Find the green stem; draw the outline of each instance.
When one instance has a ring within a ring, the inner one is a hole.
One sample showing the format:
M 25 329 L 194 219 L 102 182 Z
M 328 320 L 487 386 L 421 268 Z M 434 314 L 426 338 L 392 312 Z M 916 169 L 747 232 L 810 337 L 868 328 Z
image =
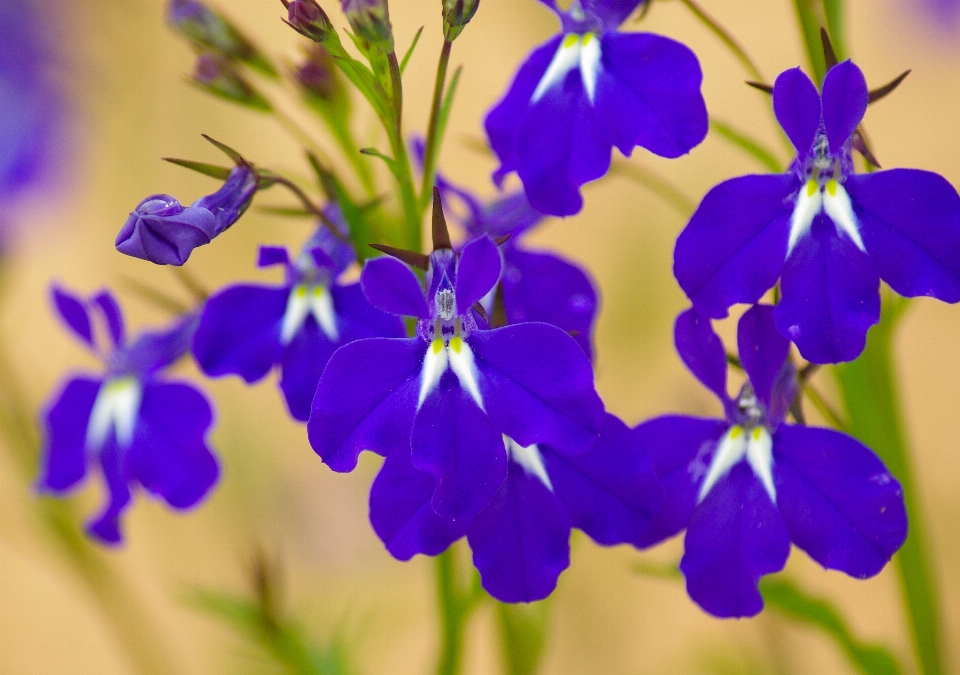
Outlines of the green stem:
M 821 20 L 815 9 L 814 0 L 794 0 L 795 7 L 808 57 L 808 61 L 817 83 L 822 82 L 825 76 L 826 66 L 820 34 Z
M 847 53 L 845 39 L 844 18 L 844 0 L 822 0 L 823 11 L 827 29 L 829 34 L 834 51 L 839 60 L 842 61 L 847 58 Z
M 437 136 L 441 105 L 445 87 L 447 71 L 451 53 L 452 42 L 445 39 L 438 62 L 435 85 L 424 152 L 422 183 L 420 197 L 420 208 L 425 209 L 429 204 L 432 198 L 432 190 L 434 182 L 438 152 L 437 143 Z
M 422 223 L 408 155 L 402 132 L 402 84 L 399 64 L 395 53 L 391 52 L 388 56 L 388 60 L 391 82 L 394 116 L 393 123 L 387 129 L 390 140 L 391 150 L 396 167 L 396 172 L 405 219 L 405 236 L 404 244 L 409 249 L 418 251 L 422 250 Z
M 853 434 L 874 450 L 901 484 L 909 520 L 909 530 L 907 540 L 894 559 L 905 601 L 920 673 L 924 675 L 942 675 L 945 671 L 941 649 L 942 631 L 938 589 L 927 549 L 926 532 L 927 524 L 918 499 L 918 492 L 902 427 L 897 381 L 893 359 L 893 345 L 897 324 L 908 301 L 890 294 L 884 301 L 880 324 L 869 331 L 866 349 L 856 361 L 836 366 L 836 373 Z
M 457 547 L 453 546 L 435 558 L 435 565 L 442 640 L 440 654 L 436 671 L 438 675 L 457 675 L 461 672 L 465 629 L 470 615 L 484 596 L 478 577 L 474 574 L 472 583 L 463 588 L 459 578 Z
M 677 186 L 656 172 L 635 162 L 620 158 L 614 158 L 609 171 L 609 175 L 619 175 L 627 178 L 647 188 L 675 210 L 682 218 L 689 218 L 696 208 L 696 203 Z
M 753 78 L 759 82 L 763 82 L 763 77 L 754 62 L 731 34 L 692 0 L 681 0 L 700 21 L 709 29 L 725 44 Z

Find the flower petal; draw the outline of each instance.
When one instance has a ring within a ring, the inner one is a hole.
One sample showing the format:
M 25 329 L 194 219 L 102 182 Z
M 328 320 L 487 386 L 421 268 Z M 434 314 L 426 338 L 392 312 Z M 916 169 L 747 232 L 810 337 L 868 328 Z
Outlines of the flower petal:
M 533 602 L 545 598 L 554 590 L 560 573 L 569 566 L 569 518 L 555 495 L 535 476 L 528 473 L 517 463 L 510 461 L 507 477 L 488 506 L 475 517 L 468 534 L 474 564 L 481 576 L 483 587 L 494 597 L 503 602 Z
M 644 0 L 582 0 L 582 6 L 584 11 L 594 15 L 602 21 L 605 29 L 611 31 L 619 27 Z
M 738 342 L 739 358 L 759 400 L 763 403 L 767 411 L 771 411 L 773 386 L 782 371 L 790 349 L 790 342 L 778 331 L 774 318 L 774 307 L 767 305 L 753 305 L 741 318 L 738 325 Z
M 361 277 L 361 284 L 364 294 L 373 306 L 383 311 L 402 316 L 413 316 L 419 318 L 429 318 L 429 313 L 422 288 L 417 278 L 406 265 L 388 255 L 366 261 Z
M 229 374 L 239 375 L 247 382 L 254 382 L 265 376 L 280 359 L 283 352 L 280 336 L 282 323 L 290 291 L 288 287 L 271 287 L 251 285 L 239 285 L 228 287 L 211 296 L 204 306 L 193 342 L 193 355 L 206 375 L 214 377 Z
M 453 520 L 438 516 L 431 505 L 431 499 L 435 491 L 436 481 L 430 474 L 412 467 L 409 450 L 405 449 L 393 453 L 387 457 L 371 488 L 369 503 L 371 524 L 391 555 L 400 560 L 405 561 L 420 553 L 431 556 L 439 555 L 455 541 L 465 536 L 472 522 L 469 517 Z
M 498 429 L 521 445 L 546 444 L 562 454 L 582 453 L 594 444 L 604 420 L 603 404 L 594 388 L 592 368 L 585 355 L 573 339 L 555 326 L 533 323 L 514 325 L 490 331 L 475 331 L 467 341 L 473 349 L 479 380 L 479 388 L 488 413 Z
M 813 147 L 821 119 L 821 99 L 816 87 L 807 75 L 799 67 L 782 72 L 774 83 L 773 100 L 774 111 L 778 121 L 800 155 L 805 157 Z
M 281 373 L 280 385 L 291 416 L 296 420 L 306 422 L 310 416 L 313 399 L 322 373 L 331 356 L 341 344 L 332 342 L 320 329 L 311 315 L 283 351 L 281 361 Z
M 625 155 L 629 156 L 635 146 L 641 146 L 660 156 L 674 158 L 687 153 L 705 138 L 708 128 L 707 112 L 701 92 L 702 73 L 696 55 L 683 44 L 658 35 L 643 33 L 607 33 L 602 39 L 602 57 L 596 89 L 595 109 L 598 120 L 607 137 Z
M 849 176 L 845 184 L 857 215 L 864 244 L 882 279 L 901 295 L 909 297 L 928 295 L 950 303 L 960 301 L 960 200 L 955 189 L 942 177 L 934 173 L 911 169 L 897 169 L 869 174 Z
M 433 509 L 440 517 L 458 519 L 474 516 L 489 503 L 506 476 L 507 457 L 501 432 L 496 428 L 468 391 L 461 387 L 457 376 L 448 369 L 418 411 L 413 424 L 411 461 L 416 468 L 427 472 L 436 478 L 437 482 L 432 502 Z
M 557 496 L 569 515 L 572 526 L 579 528 L 600 544 L 609 545 L 636 542 L 648 528 L 663 501 L 663 491 L 658 481 L 652 460 L 645 447 L 632 431 L 617 418 L 608 414 L 596 443 L 587 453 L 574 457 L 568 457 L 552 452 L 548 446 L 540 446 L 546 470 Z
M 38 482 L 40 489 L 58 492 L 67 490 L 83 479 L 86 473 L 87 453 L 85 446 L 88 427 L 92 410 L 103 380 L 82 377 L 71 379 L 47 410 L 45 417 L 45 441 L 41 466 L 41 475 Z
M 721 618 L 754 616 L 763 609 L 763 600 L 757 588 L 760 577 L 781 570 L 789 554 L 790 537 L 782 516 L 746 462 L 742 462 L 732 468 L 729 474 L 718 482 L 692 514 L 685 539 L 685 552 L 680 564 L 690 597 L 707 612 Z
M 795 176 L 785 175 L 752 175 L 731 179 L 713 188 L 705 197 L 677 241 L 674 256 L 674 273 L 679 283 L 696 308 L 711 318 L 723 318 L 732 304 L 757 302 L 776 282 L 781 273 L 786 254 L 793 205 L 789 197 L 801 188 Z
M 781 281 L 782 299 L 775 309 L 774 314 L 777 325 L 782 334 L 796 343 L 803 357 L 814 363 L 835 363 L 854 359 L 863 351 L 868 328 L 879 320 L 880 307 L 878 274 L 869 257 L 848 237 L 839 235 L 832 221 L 823 214 L 814 219 L 809 234 L 799 241 L 784 267 Z
M 713 330 L 708 318 L 692 307 L 677 317 L 674 328 L 674 339 L 676 350 L 686 366 L 700 382 L 717 396 L 727 409 L 731 404 L 726 387 L 727 359 L 723 343 Z
M 865 114 L 868 103 L 868 87 L 864 76 L 859 67 L 849 59 L 835 66 L 827 73 L 823 83 L 822 96 L 823 119 L 831 151 L 835 154 L 840 152 L 845 143 L 849 140 Z
M 330 359 L 320 379 L 307 428 L 310 445 L 330 468 L 339 472 L 352 471 L 362 450 L 369 450 L 384 455 L 408 447 L 418 395 L 421 366 L 427 346 L 421 338 L 370 338 L 356 341 L 339 348 Z
M 901 487 L 875 454 L 857 440 L 833 430 L 798 426 L 782 425 L 774 436 L 774 476 L 777 488 L 778 504 L 794 542 L 824 567 L 841 570 L 852 576 L 866 578 L 879 572 L 907 537 L 907 520 Z
M 699 484 L 706 475 L 710 457 L 729 425 L 723 420 L 705 419 L 683 416 L 663 416 L 646 421 L 635 428 L 633 432 L 638 442 L 651 456 L 659 479 L 664 491 L 664 500 L 649 528 L 634 542 L 637 547 L 645 548 L 654 545 L 680 532 L 687 526 L 697 501 Z
M 128 483 L 128 472 L 124 458 L 126 454 L 118 446 L 112 434 L 99 453 L 99 461 L 107 489 L 107 501 L 100 513 L 87 523 L 86 528 L 89 534 L 105 544 L 116 545 L 123 541 L 119 525 L 119 519 L 130 503 L 131 495 Z
M 204 438 L 212 423 L 212 411 L 205 397 L 193 387 L 182 383 L 149 383 L 145 385 L 133 442 L 129 450 L 128 462 L 130 478 L 138 480 L 146 490 L 164 499 L 172 508 L 185 509 L 195 505 L 208 493 L 219 477 L 219 467 Z
M 105 319 L 114 347 L 119 347 L 124 343 L 125 335 L 124 325 L 122 313 L 116 300 L 112 294 L 106 290 L 102 290 L 92 298 L 91 303 L 97 306 Z
M 482 298 L 493 288 L 500 276 L 502 262 L 497 246 L 488 236 L 481 236 L 463 247 L 458 263 L 455 294 L 459 312 L 464 313 L 476 302 Z
M 86 304 L 78 297 L 55 284 L 51 290 L 54 307 L 62 320 L 72 332 L 89 346 L 94 346 L 93 331 Z

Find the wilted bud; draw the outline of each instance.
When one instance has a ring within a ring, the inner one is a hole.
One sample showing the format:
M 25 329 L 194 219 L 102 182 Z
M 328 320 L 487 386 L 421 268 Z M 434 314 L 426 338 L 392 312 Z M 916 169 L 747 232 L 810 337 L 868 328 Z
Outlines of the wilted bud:
M 389 15 L 387 0 L 342 0 L 342 9 L 357 36 L 376 46 L 386 53 L 394 52 L 394 44 Z
M 201 49 L 214 52 L 243 61 L 267 74 L 274 75 L 275 71 L 269 63 L 259 52 L 253 43 L 220 14 L 197 0 L 170 0 L 167 17 L 172 27 Z
M 321 7 L 317 4 L 316 0 L 283 0 L 284 4 L 288 10 L 288 22 L 293 28 L 306 37 L 322 44 L 334 30 L 329 18 Z
M 217 96 L 264 111 L 270 111 L 270 103 L 246 81 L 237 71 L 230 59 L 220 54 L 208 52 L 200 55 L 197 59 L 192 77 L 193 81 L 204 89 Z
M 342 91 L 342 87 L 335 64 L 329 53 L 323 46 L 318 44 L 313 47 L 308 53 L 306 61 L 298 68 L 295 74 L 297 81 L 305 91 L 314 96 L 325 101 L 330 101 L 338 97 Z
M 477 10 L 480 0 L 443 0 L 444 35 L 446 40 L 451 42 L 457 38 L 465 26 L 471 21 Z

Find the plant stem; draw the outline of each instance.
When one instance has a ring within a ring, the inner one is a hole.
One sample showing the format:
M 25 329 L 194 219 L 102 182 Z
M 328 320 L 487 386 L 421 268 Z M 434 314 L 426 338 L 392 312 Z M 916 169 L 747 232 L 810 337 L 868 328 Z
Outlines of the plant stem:
M 445 88 L 447 71 L 451 53 L 452 42 L 445 38 L 438 63 L 435 84 L 424 153 L 422 182 L 420 197 L 420 208 L 425 209 L 431 201 L 438 153 L 437 142 L 438 125 L 441 105 Z
M 627 178 L 645 187 L 659 197 L 682 217 L 687 219 L 693 213 L 697 204 L 677 186 L 656 172 L 635 162 L 620 158 L 614 158 L 609 171 L 609 175 L 619 175 Z
M 836 55 L 841 62 L 847 58 L 847 53 L 845 40 L 844 17 L 844 0 L 822 0 L 823 10 L 827 29 Z
M 853 434 L 874 450 L 901 484 L 909 520 L 909 532 L 905 543 L 894 559 L 900 580 L 920 673 L 924 675 L 941 675 L 945 672 L 941 646 L 942 627 L 939 605 L 939 592 L 930 562 L 926 539 L 927 524 L 918 499 L 918 493 L 902 428 L 897 382 L 893 360 L 893 342 L 898 322 L 908 301 L 890 294 L 884 300 L 880 324 L 869 331 L 866 349 L 856 361 L 836 366 L 835 370 Z
M 753 78 L 759 82 L 763 82 L 763 77 L 754 62 L 731 34 L 692 0 L 681 0 L 700 21 L 708 28 L 725 44 Z
M 408 155 L 402 132 L 402 84 L 399 64 L 394 51 L 387 55 L 390 73 L 394 114 L 393 125 L 387 125 L 393 159 L 397 169 L 395 175 L 398 181 L 405 220 L 405 239 L 403 244 L 412 250 L 420 251 L 422 247 L 422 223 Z
M 461 672 L 465 629 L 470 615 L 485 595 L 479 583 L 479 577 L 474 573 L 473 582 L 463 588 L 459 577 L 457 547 L 454 545 L 435 558 L 435 567 L 442 640 L 440 654 L 436 670 L 437 675 L 457 675 Z
M 816 82 L 822 83 L 825 75 L 826 67 L 822 43 L 819 31 L 821 25 L 821 21 L 815 10 L 814 0 L 794 0 L 795 7 L 808 57 L 808 61 Z

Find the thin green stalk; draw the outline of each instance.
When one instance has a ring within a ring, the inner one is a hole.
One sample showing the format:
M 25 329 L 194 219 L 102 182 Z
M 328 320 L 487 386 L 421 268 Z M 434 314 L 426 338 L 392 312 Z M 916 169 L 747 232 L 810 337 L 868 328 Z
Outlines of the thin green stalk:
M 937 583 L 930 561 L 926 538 L 927 522 L 918 499 L 918 493 L 901 421 L 902 417 L 893 358 L 894 339 L 898 322 L 908 301 L 890 294 L 884 299 L 881 323 L 869 331 L 866 349 L 856 361 L 837 366 L 835 370 L 853 434 L 874 450 L 901 484 L 909 520 L 909 530 L 906 542 L 894 558 L 906 607 L 920 674 L 925 675 L 943 675 L 945 669 L 942 651 L 942 628 Z
M 451 53 L 452 42 L 445 39 L 438 62 L 435 85 L 424 152 L 422 183 L 420 197 L 420 210 L 426 209 L 432 198 L 432 191 L 435 175 L 438 150 L 437 146 L 438 136 L 438 125 L 446 80 L 446 76 Z
M 623 159 L 616 158 L 612 161 L 609 173 L 611 175 L 620 175 L 634 181 L 648 189 L 670 206 L 683 218 L 687 218 L 695 211 L 696 203 L 679 188 L 667 179 L 651 169 Z
M 408 248 L 418 251 L 422 249 L 422 221 L 408 155 L 402 132 L 402 84 L 399 64 L 395 52 L 388 54 L 388 61 L 391 79 L 393 109 L 394 113 L 393 124 L 387 127 L 395 169 L 395 176 L 398 182 L 405 220 L 405 244 Z
M 741 63 L 753 79 L 762 83 L 763 76 L 753 61 L 732 35 L 732 34 L 723 27 L 692 0 L 681 0 L 696 17 L 721 40 Z
M 484 595 L 475 574 L 472 583 L 463 588 L 459 577 L 457 547 L 453 546 L 435 558 L 436 581 L 440 614 L 442 643 L 436 671 L 438 675 L 457 675 L 461 672 L 465 629 L 470 615 Z
M 823 11 L 827 29 L 836 55 L 840 61 L 847 59 L 847 54 L 844 22 L 845 16 L 844 12 L 845 6 L 844 0 L 822 0 Z
M 712 118 L 710 122 L 710 129 L 729 142 L 735 145 L 762 164 L 766 168 L 775 174 L 784 172 L 784 166 L 774 153 L 761 142 L 743 132 L 738 130 L 728 123 Z
M 820 34 L 821 20 L 816 11 L 814 4 L 815 0 L 793 0 L 808 58 L 808 62 L 817 82 L 822 82 L 825 76 L 826 66 Z

